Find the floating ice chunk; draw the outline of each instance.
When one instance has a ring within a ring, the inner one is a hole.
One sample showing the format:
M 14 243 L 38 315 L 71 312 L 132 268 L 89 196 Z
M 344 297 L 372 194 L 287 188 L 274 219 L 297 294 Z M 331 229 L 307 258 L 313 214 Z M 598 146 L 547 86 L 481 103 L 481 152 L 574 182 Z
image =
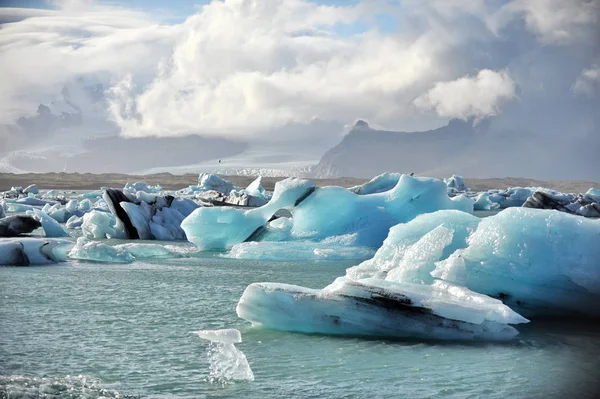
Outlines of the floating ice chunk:
M 83 217 L 79 217 L 75 215 L 73 215 L 68 219 L 66 223 L 66 227 L 70 229 L 81 228 L 81 227 L 83 223 Z
M 169 240 L 185 240 L 185 234 L 180 225 L 184 218 L 186 216 L 199 206 L 199 205 L 188 199 L 182 198 L 175 199 L 171 196 L 159 196 L 153 197 L 153 203 L 141 202 L 119 190 L 107 189 L 104 195 L 111 213 L 116 217 L 117 225 L 122 226 L 126 237 L 132 239 L 141 239 L 150 240 L 154 239 Z
M 500 205 L 490 200 L 490 193 L 486 192 L 481 192 L 483 193 L 478 194 L 474 201 L 474 210 L 489 210 L 498 209 Z
M 463 339 L 506 340 L 512 338 L 519 333 L 506 323 L 528 322 L 497 300 L 469 291 L 455 290 L 453 286 L 431 286 L 416 284 L 388 282 L 377 279 L 368 279 L 356 281 L 341 277 L 331 285 L 322 290 L 315 290 L 291 285 L 271 283 L 254 283 L 247 287 L 236 308 L 238 316 L 258 325 L 281 330 L 314 333 L 435 339 Z
M 350 234 L 358 234 L 357 245 L 378 248 L 386 237 L 390 227 L 399 223 L 407 222 L 420 214 L 432 212 L 442 209 L 456 209 L 473 212 L 473 201 L 464 196 L 448 197 L 445 184 L 441 180 L 402 175 L 393 189 L 378 194 L 358 195 L 340 187 L 327 187 L 319 189 L 298 206 L 292 209 L 294 224 L 292 230 L 292 235 L 319 240 L 331 236 Z
M 207 173 L 200 173 L 198 180 L 198 189 L 201 191 L 208 191 L 213 190 L 221 193 L 227 195 L 233 190 L 239 189 L 230 182 L 216 175 L 211 174 Z
M 591 188 L 584 194 L 588 197 L 595 202 L 599 202 L 600 204 L 600 189 L 595 188 Z
M 265 198 L 266 194 L 266 192 L 262 185 L 262 176 L 258 176 L 254 181 L 249 184 L 245 190 L 245 192 L 252 196 L 257 197 Z
M 161 193 L 162 189 L 160 185 L 152 186 L 144 182 L 137 182 L 133 183 L 128 183 L 125 185 L 123 190 L 134 194 L 138 192 L 150 193 L 151 194 L 156 194 Z
M 129 253 L 137 259 L 167 258 L 179 257 L 179 254 L 170 250 L 170 249 L 163 245 L 157 244 L 149 244 L 129 243 L 127 244 L 122 244 L 114 246 L 116 249 L 125 251 Z
M 520 207 L 527 201 L 528 197 L 532 195 L 538 188 L 531 188 L 514 187 L 504 190 L 492 190 L 488 191 L 489 195 L 489 200 L 497 204 L 499 209 L 503 209 L 511 207 Z
M 262 207 L 249 210 L 245 210 L 227 207 L 206 207 L 198 208 L 181 222 L 181 228 L 185 231 L 187 239 L 203 250 L 213 249 L 220 250 L 230 248 L 234 245 L 248 240 L 259 234 L 269 220 L 278 210 L 293 207 L 314 191 L 315 185 L 312 181 L 293 178 L 289 178 L 276 183 L 274 193 L 270 202 Z
M 522 207 L 542 209 L 553 209 L 569 213 L 576 214 L 587 217 L 600 217 L 600 202 L 596 197 L 585 194 L 566 194 L 552 191 L 542 190 L 537 190 L 531 195 L 523 205 Z
M 597 305 L 600 300 L 600 246 L 597 241 L 600 234 L 600 222 L 560 212 L 523 208 L 513 208 L 504 211 L 493 217 L 482 219 L 477 229 L 468 239 L 468 247 L 460 252 L 464 265 L 466 276 L 466 286 L 473 290 L 500 298 L 512 307 L 528 315 L 550 314 L 571 314 L 575 312 L 599 316 L 600 309 Z M 447 267 L 445 272 L 452 272 L 451 268 Z M 457 267 L 463 267 L 458 261 Z
M 361 195 L 373 194 L 388 191 L 395 187 L 400 179 L 401 175 L 400 173 L 389 173 L 387 172 L 382 174 L 375 177 L 368 182 L 361 185 L 350 187 L 348 190 L 356 194 Z
M 453 175 L 449 178 L 444 179 L 444 183 L 445 183 L 447 187 L 449 192 L 465 192 L 469 191 L 469 189 L 464 182 L 463 177 L 458 175 Z
M 36 184 L 32 184 L 28 186 L 22 191 L 26 194 L 30 194 L 28 193 L 34 194 L 38 194 L 39 192 L 38 186 Z
M 140 240 L 150 240 L 154 238 L 150 229 L 149 222 L 152 217 L 152 209 L 147 203 L 143 202 L 139 205 L 129 202 L 121 202 L 120 205 L 126 212 L 133 226 L 137 231 Z
M 224 330 L 203 330 L 195 332 L 201 339 L 210 341 L 208 349 L 208 356 L 210 364 L 210 382 L 226 383 L 230 381 L 254 381 L 254 376 L 246 357 L 243 352 L 236 348 L 234 344 L 242 342 L 240 331 L 233 329 L 228 329 Z
M 600 316 L 600 309 L 594 305 L 600 301 L 600 247 L 597 242 L 600 235 L 600 222 L 556 211 L 521 208 L 510 208 L 488 218 L 480 219 L 465 213 L 448 210 L 422 215 L 407 223 L 393 227 L 388 237 L 372 259 L 347 270 L 347 276 L 355 280 L 367 277 L 374 277 L 396 282 L 420 282 L 435 285 L 427 276 L 465 287 L 471 290 L 497 298 L 524 315 L 565 314 L 579 313 Z M 452 239 L 448 245 L 450 235 Z
M 83 199 L 95 199 L 102 198 L 102 190 L 96 190 L 98 191 L 93 191 L 85 193 L 80 194 L 80 196 L 79 197 Z
M 122 223 L 121 225 L 111 213 L 94 210 L 83 215 L 83 222 L 81 227 L 84 237 L 96 239 L 111 238 L 124 238 L 126 237 Z
M 42 207 L 49 203 L 48 201 L 40 200 L 34 197 L 24 197 L 26 198 L 21 198 L 14 201 L 18 204 L 37 206 L 38 206 Z
M 88 199 L 83 199 L 83 200 L 79 202 L 78 209 L 79 210 L 83 212 L 89 212 L 91 209 L 92 211 L 93 206 L 92 202 Z
M 42 195 L 42 198 L 55 199 L 59 197 L 60 196 L 60 192 L 57 190 L 50 190 L 48 191 Z
M 66 261 L 67 257 L 67 253 L 73 245 L 72 241 L 57 239 L 23 238 L 16 239 L 0 240 L 0 265 L 4 266 L 8 265 L 15 266 L 43 265 Z
M 414 219 L 404 224 L 398 224 L 390 229 L 388 236 L 373 258 L 347 270 L 347 275 L 355 279 L 377 276 L 395 281 L 414 282 L 433 282 L 430 273 L 435 267 L 434 262 L 445 259 L 457 249 L 467 247 L 467 237 L 477 228 L 480 218 L 457 210 L 445 210 L 418 216 Z
M 30 233 L 37 228 L 41 227 L 40 221 L 32 216 L 28 215 L 11 215 L 13 216 L 5 217 L 0 219 L 0 237 L 14 237 L 18 236 L 22 234 L 26 234 Z
M 68 237 L 70 236 L 68 232 L 54 219 L 49 216 L 45 213 L 37 209 L 33 209 L 33 213 L 40 222 L 45 233 L 45 237 Z
M 362 260 L 367 259 L 373 256 L 375 252 L 372 248 L 364 247 L 337 245 L 329 243 L 304 241 L 272 242 L 264 241 L 262 242 L 246 242 L 237 244 L 232 247 L 229 253 L 223 255 L 226 257 L 240 259 L 253 259 L 277 261 L 312 260 L 336 260 L 351 259 Z
M 85 237 L 79 237 L 75 245 L 68 254 L 69 258 L 81 260 L 110 263 L 131 263 L 134 259 L 133 255 L 124 249 L 110 246 L 100 242 L 87 240 Z

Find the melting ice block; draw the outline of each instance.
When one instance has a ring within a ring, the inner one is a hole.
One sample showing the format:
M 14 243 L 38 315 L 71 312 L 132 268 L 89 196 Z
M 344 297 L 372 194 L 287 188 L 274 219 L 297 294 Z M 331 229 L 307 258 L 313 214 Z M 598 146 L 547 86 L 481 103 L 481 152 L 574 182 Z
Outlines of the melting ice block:
M 112 263 L 131 263 L 134 259 L 133 255 L 124 249 L 111 246 L 95 241 L 91 241 L 83 237 L 79 237 L 75 245 L 68 254 L 69 258 L 90 261 Z
M 15 237 L 24 234 L 30 233 L 37 228 L 41 227 L 40 221 L 32 216 L 28 215 L 14 215 L 6 217 L 0 219 L 0 237 Z
M 237 244 L 232 247 L 229 253 L 223 256 L 230 258 L 243 259 L 253 259 L 277 261 L 320 260 L 332 260 L 355 259 L 360 260 L 367 259 L 373 256 L 375 252 L 372 248 L 366 247 L 341 245 L 326 239 L 324 242 L 301 241 L 289 241 L 271 242 L 267 241 L 259 242 L 246 242 Z
M 500 298 L 515 309 L 527 315 L 580 313 L 590 315 L 600 316 L 600 243 L 600 222 L 556 211 L 521 208 L 510 208 L 492 217 L 482 219 L 476 230 L 468 239 L 466 248 L 458 251 L 448 260 L 440 264 L 434 274 L 479 292 Z
M 401 173 L 391 173 L 387 172 L 382 174 L 375 177 L 368 182 L 361 185 L 355 186 L 348 188 L 348 190 L 357 194 L 361 195 L 365 195 L 384 192 L 390 190 L 396 186 L 401 176 Z
M 18 239 L 9 239 L 0 241 L 0 265 L 20 266 L 39 265 L 51 264 L 66 261 L 67 257 L 67 253 L 73 245 L 72 241 L 57 239 L 20 238 Z
M 387 236 L 389 228 L 399 223 L 407 222 L 420 214 L 432 212 L 442 209 L 457 209 L 469 212 L 473 212 L 473 201 L 464 196 L 448 197 L 445 184 L 441 180 L 403 175 L 391 190 L 375 194 L 359 195 L 340 187 L 327 187 L 318 189 L 298 206 L 292 209 L 293 221 L 292 235 L 317 240 L 339 235 L 356 234 L 356 245 L 378 248 Z
M 466 340 L 472 339 L 491 340 L 509 340 L 519 333 L 509 325 L 528 321 L 497 300 L 450 284 L 425 285 L 389 282 L 378 279 L 366 279 L 355 281 L 342 277 L 326 288 L 319 290 L 284 284 L 268 283 L 254 283 L 247 287 L 236 308 L 238 316 L 255 324 L 274 329 L 312 333 L 410 338 Z
M 392 189 L 381 193 L 364 195 L 358 195 L 342 187 L 332 187 L 316 188 L 312 182 L 296 179 L 287 179 L 277 183 L 271 201 L 263 207 L 247 211 L 229 208 L 200 208 L 183 221 L 181 226 L 185 231 L 188 239 L 202 249 L 227 249 L 241 242 L 262 240 L 264 234 L 268 236 L 270 231 L 265 225 L 278 209 L 288 209 L 292 214 L 290 234 L 286 239 L 299 240 L 322 241 L 334 236 L 355 235 L 355 246 L 379 247 L 387 235 L 388 229 L 395 224 L 407 221 L 422 213 L 432 212 L 441 209 L 459 209 L 469 212 L 473 211 L 473 202 L 465 196 L 448 197 L 445 184 L 441 180 L 426 178 L 418 178 L 402 175 Z
M 222 330 L 201 330 L 194 333 L 202 339 L 210 341 L 208 350 L 208 354 L 210 365 L 210 381 L 213 382 L 225 383 L 229 381 L 254 381 L 254 376 L 246 357 L 243 352 L 236 348 L 234 344 L 243 342 L 239 330 L 233 329 L 224 329 Z
M 234 245 L 249 240 L 253 235 L 257 235 L 264 226 L 278 210 L 292 208 L 315 189 L 315 185 L 312 181 L 294 178 L 289 178 L 276 183 L 273 197 L 269 203 L 259 208 L 247 210 L 228 207 L 204 207 L 194 210 L 181 224 L 181 228 L 185 231 L 187 238 L 202 250 L 221 250 L 230 248 Z
M 488 218 L 480 219 L 465 213 L 447 210 L 419 216 L 410 222 L 392 227 L 388 237 L 373 258 L 347 270 L 347 276 L 353 279 L 372 277 L 394 282 L 432 284 L 437 280 L 446 281 L 502 300 L 512 308 L 527 316 L 550 314 L 583 314 L 600 316 L 600 253 L 600 225 L 598 221 L 554 211 L 520 208 L 510 208 Z
M 45 233 L 46 237 L 68 237 L 70 236 L 68 232 L 54 219 L 49 216 L 45 213 L 37 209 L 33 209 L 33 213 L 40 222 Z

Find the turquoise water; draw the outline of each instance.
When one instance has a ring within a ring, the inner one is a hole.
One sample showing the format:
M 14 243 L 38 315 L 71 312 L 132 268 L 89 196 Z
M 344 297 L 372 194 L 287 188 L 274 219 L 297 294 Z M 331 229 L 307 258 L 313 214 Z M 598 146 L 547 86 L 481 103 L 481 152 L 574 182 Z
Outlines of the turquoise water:
M 316 288 L 326 285 L 356 262 L 270 262 L 227 259 L 208 254 L 200 258 L 159 260 L 122 265 L 71 262 L 54 266 L 0 269 L 0 397 L 106 397 L 193 398 L 212 397 L 277 398 L 296 397 L 329 398 L 389 397 L 434 398 L 504 398 L 593 397 L 600 372 L 600 328 L 594 323 L 564 321 L 539 321 L 523 327 L 517 340 L 508 344 L 479 344 L 374 340 L 286 333 L 255 328 L 236 316 L 235 306 L 247 284 L 259 281 L 285 282 Z M 255 376 L 252 382 L 210 381 L 209 376 L 208 343 L 190 333 L 197 329 L 237 328 L 242 332 L 243 342 L 237 346 L 247 357 Z

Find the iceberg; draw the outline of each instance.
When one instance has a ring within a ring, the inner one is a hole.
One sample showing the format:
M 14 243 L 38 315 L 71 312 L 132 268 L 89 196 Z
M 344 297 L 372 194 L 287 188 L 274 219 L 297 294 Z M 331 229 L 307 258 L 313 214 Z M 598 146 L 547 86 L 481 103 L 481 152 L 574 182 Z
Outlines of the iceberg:
M 232 183 L 216 175 L 207 173 L 201 173 L 198 178 L 198 184 L 197 191 L 216 191 L 225 195 L 229 195 L 232 190 L 239 190 Z
M 531 195 L 523 205 L 522 207 L 542 209 L 553 209 L 568 213 L 582 215 L 580 216 L 600 218 L 600 198 L 594 195 L 594 191 L 590 191 L 584 194 L 567 194 L 544 190 L 537 190 Z
M 66 261 L 67 257 L 67 253 L 73 245 L 72 241 L 57 239 L 22 238 L 14 239 L 0 240 L 0 265 L 5 266 L 18 266 L 41 265 L 52 264 Z
M 505 209 L 511 207 L 521 207 L 527 200 L 538 188 L 533 188 L 514 187 L 504 190 L 489 190 L 486 192 L 490 201 L 497 204 L 497 209 Z
M 55 220 L 42 211 L 35 209 L 33 211 L 33 216 L 39 220 L 44 231 L 46 237 L 70 237 L 69 233 Z
M 320 260 L 362 260 L 370 258 L 374 255 L 375 251 L 371 248 L 365 247 L 339 245 L 327 240 L 320 242 L 303 241 L 273 242 L 266 241 L 258 242 L 245 242 L 234 245 L 231 249 L 224 257 L 239 259 L 251 259 L 275 261 Z
M 293 220 L 292 235 L 318 241 L 333 236 L 356 234 L 356 245 L 378 248 L 387 236 L 389 228 L 399 223 L 407 222 L 420 214 L 432 212 L 442 209 L 457 209 L 472 213 L 473 209 L 473 201 L 464 195 L 449 198 L 446 191 L 446 186 L 442 181 L 435 179 L 402 175 L 395 186 L 391 190 L 374 194 L 359 195 L 340 187 L 328 187 L 320 188 L 299 205 L 291 209 Z
M 457 175 L 453 175 L 449 178 L 444 179 L 444 183 L 445 183 L 447 187 L 448 193 L 454 195 L 458 193 L 462 193 L 470 191 L 466 185 L 462 176 Z
M 53 204 L 53 203 L 35 198 L 36 197 L 31 197 L 27 196 L 29 197 L 20 198 L 16 200 L 15 199 L 15 203 L 19 204 L 44 207 L 47 204 Z
M 157 244 L 148 244 L 132 243 L 123 244 L 115 245 L 114 248 L 130 253 L 135 259 L 145 259 L 168 258 L 173 258 L 178 257 L 182 255 L 181 251 L 177 252 L 172 250 L 168 247 L 163 245 Z
M 118 238 L 125 238 L 126 236 L 123 224 L 110 213 L 96 210 L 93 210 L 83 216 L 81 227 L 82 232 L 84 237 L 91 239 Z
M 39 192 L 38 186 L 36 184 L 32 184 L 28 186 L 23 190 L 23 193 L 27 194 L 31 193 L 32 194 L 38 194 Z
M 30 233 L 34 230 L 42 226 L 39 220 L 29 215 L 14 215 L 6 217 L 0 219 L 0 237 L 14 237 L 18 236 L 22 234 L 26 234 Z
M 234 344 L 243 342 L 239 330 L 233 329 L 225 329 L 223 330 L 204 330 L 193 332 L 201 339 L 210 341 L 208 349 L 208 356 L 210 364 L 210 374 L 209 381 L 214 382 L 225 383 L 229 381 L 254 381 L 254 376 L 246 357 L 243 352 L 236 348 Z
M 497 209 L 501 206 L 497 203 L 491 201 L 490 197 L 490 193 L 486 192 L 483 192 L 478 194 L 474 201 L 474 210 L 478 211 L 487 210 L 492 210 Z
M 81 227 L 83 223 L 83 217 L 79 217 L 74 215 L 68 219 L 66 223 L 66 227 L 69 229 L 74 229 L 81 228 Z
M 200 206 L 191 200 L 184 198 L 175 198 L 169 195 L 165 196 L 153 196 L 151 204 L 141 199 L 136 198 L 121 191 L 108 188 L 103 195 L 110 211 L 115 218 L 114 228 L 120 232 L 123 231 L 125 237 L 132 239 L 138 239 L 151 240 L 155 239 L 166 240 L 185 240 L 186 236 L 181 226 L 182 221 L 195 209 Z M 106 226 L 105 220 L 101 222 Z
M 423 285 L 406 283 L 393 283 L 378 279 L 366 279 L 354 281 L 343 276 L 324 289 L 318 290 L 285 284 L 267 283 L 254 283 L 247 287 L 238 303 L 236 310 L 239 317 L 263 327 L 287 331 L 357 336 L 463 340 L 510 340 L 519 333 L 509 324 L 528 322 L 499 301 L 450 284 Z
M 134 183 L 128 183 L 124 186 L 123 191 L 126 191 L 135 195 L 136 193 L 141 192 L 152 194 L 158 194 L 163 191 L 160 185 L 153 186 L 148 184 L 144 182 L 136 182 Z
M 181 227 L 184 231 L 188 240 L 202 250 L 224 250 L 242 242 L 253 240 L 264 232 L 266 224 L 279 209 L 290 209 L 299 204 L 315 191 L 315 183 L 310 181 L 294 178 L 289 178 L 276 183 L 274 193 L 270 202 L 259 208 L 246 210 L 229 207 L 202 207 L 195 210 L 181 222 Z
M 113 263 L 132 263 L 134 259 L 133 255 L 124 249 L 115 247 L 96 241 L 91 241 L 83 237 L 79 237 L 76 244 L 68 253 L 68 257 L 72 259 L 100 262 Z
M 5 203 L 4 201 L 0 201 L 0 219 L 2 219 L 6 217 L 5 208 L 4 209 Z
M 388 191 L 395 187 L 400 179 L 402 174 L 398 173 L 391 173 L 387 172 L 373 178 L 368 182 L 361 185 L 355 186 L 348 188 L 348 190 L 356 194 L 361 195 L 373 194 Z
M 597 238 L 600 234 L 600 222 L 556 211 L 524 208 L 510 208 L 488 218 L 480 219 L 465 213 L 448 210 L 422 215 L 407 223 L 394 226 L 385 242 L 373 258 L 347 270 L 347 276 L 352 279 L 379 278 L 387 281 L 432 284 L 438 281 L 448 282 L 501 300 L 515 310 L 526 316 L 583 314 L 600 317 L 600 309 L 595 305 L 600 299 L 600 248 L 597 244 Z
M 524 208 L 511 208 L 491 217 L 482 219 L 477 229 L 468 239 L 466 248 L 459 250 L 439 266 L 439 270 L 435 274 L 476 291 L 496 297 L 527 316 L 547 315 L 567 315 L 580 314 L 600 316 L 600 308 L 596 305 L 600 300 L 600 247 L 597 240 L 600 235 L 600 222 L 552 210 L 543 210 Z
M 459 209 L 469 212 L 473 212 L 473 202 L 465 196 L 448 197 L 445 184 L 440 180 L 402 175 L 393 189 L 381 193 L 358 195 L 342 187 L 332 187 L 316 188 L 314 183 L 305 180 L 287 179 L 277 183 L 271 201 L 262 207 L 248 211 L 221 207 L 197 209 L 180 225 L 185 231 L 189 240 L 202 249 L 224 250 L 245 241 L 265 241 L 271 238 L 267 236 L 278 228 L 273 229 L 267 223 L 279 209 L 287 209 L 292 215 L 290 233 L 286 240 L 298 240 L 321 241 L 334 236 L 354 236 L 354 246 L 378 248 L 384 240 L 390 227 L 398 223 L 407 221 L 422 213 L 432 212 L 441 209 Z

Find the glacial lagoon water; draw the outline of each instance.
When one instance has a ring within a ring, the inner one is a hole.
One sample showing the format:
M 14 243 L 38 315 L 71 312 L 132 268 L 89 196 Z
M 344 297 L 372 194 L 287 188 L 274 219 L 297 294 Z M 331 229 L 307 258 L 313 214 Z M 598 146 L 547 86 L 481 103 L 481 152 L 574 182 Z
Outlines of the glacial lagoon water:
M 600 327 L 590 322 L 541 321 L 520 327 L 521 334 L 515 341 L 505 344 L 402 341 L 309 335 L 272 331 L 251 326 L 235 315 L 235 304 L 248 284 L 258 281 L 286 282 L 318 288 L 329 283 L 356 261 L 274 262 L 227 259 L 211 253 L 195 258 L 157 260 L 121 265 L 72 262 L 46 267 L 0 267 L 0 397 L 89 397 L 194 398 L 209 397 L 236 398 L 301 397 L 324 398 L 393 397 L 430 398 L 435 397 L 506 398 L 593 397 L 600 373 Z M 193 330 L 235 328 L 241 330 L 243 342 L 235 345 L 246 355 L 255 377 L 254 381 L 231 381 L 210 377 L 209 342 L 198 339 Z

